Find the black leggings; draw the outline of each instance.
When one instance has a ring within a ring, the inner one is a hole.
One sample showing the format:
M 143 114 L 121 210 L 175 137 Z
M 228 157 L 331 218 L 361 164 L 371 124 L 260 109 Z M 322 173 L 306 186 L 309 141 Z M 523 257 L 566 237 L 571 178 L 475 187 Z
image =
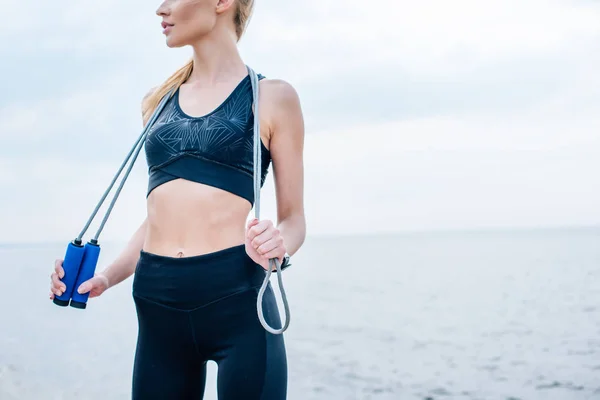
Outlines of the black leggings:
M 219 400 L 282 400 L 286 398 L 287 384 L 287 362 L 283 336 L 270 334 L 262 327 L 257 316 L 256 301 L 259 288 L 265 276 L 263 268 L 249 259 L 243 244 L 203 255 L 179 258 L 163 256 L 141 251 L 133 282 L 133 296 L 138 316 L 139 330 L 133 370 L 132 400 L 172 400 L 203 399 L 207 360 L 213 360 L 218 364 L 217 391 Z M 281 323 L 277 304 L 270 284 L 263 298 L 263 308 L 266 321 L 274 328 L 281 328 Z

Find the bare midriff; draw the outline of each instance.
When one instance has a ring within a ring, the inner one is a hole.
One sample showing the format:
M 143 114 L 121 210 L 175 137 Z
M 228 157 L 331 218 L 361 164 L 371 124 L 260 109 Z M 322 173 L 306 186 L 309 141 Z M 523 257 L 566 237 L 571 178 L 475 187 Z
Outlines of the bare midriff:
M 243 244 L 245 239 L 246 221 L 252 206 L 246 199 L 220 189 L 202 184 L 181 179 L 177 179 L 163 184 L 153 190 L 147 198 L 147 226 L 143 250 L 147 252 L 170 257 L 187 257 L 211 253 L 223 249 Z

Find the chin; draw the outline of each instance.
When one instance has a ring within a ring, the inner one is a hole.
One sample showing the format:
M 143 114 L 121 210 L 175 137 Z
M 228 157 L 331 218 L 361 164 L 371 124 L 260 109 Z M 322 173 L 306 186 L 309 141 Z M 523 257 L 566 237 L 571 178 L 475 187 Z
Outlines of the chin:
M 176 48 L 184 46 L 184 43 L 181 43 L 181 42 L 169 37 L 166 38 L 166 43 L 167 47 L 172 48 Z

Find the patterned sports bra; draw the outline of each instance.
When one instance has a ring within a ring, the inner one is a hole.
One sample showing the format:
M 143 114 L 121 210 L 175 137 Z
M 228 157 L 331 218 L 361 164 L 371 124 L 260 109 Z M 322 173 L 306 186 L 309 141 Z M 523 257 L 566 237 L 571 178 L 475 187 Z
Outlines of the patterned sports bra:
M 252 108 L 253 95 L 250 78 L 248 74 L 215 110 L 201 117 L 192 117 L 184 113 L 179 105 L 179 88 L 167 102 L 148 133 L 145 144 L 146 159 L 149 167 L 149 179 L 147 196 L 158 186 L 169 181 L 180 178 L 212 186 L 230 192 L 248 200 L 252 205 L 254 204 L 253 177 L 253 123 L 254 116 Z M 264 183 L 271 160 L 270 153 L 261 141 L 261 187 Z M 263 75 L 258 75 L 259 79 L 263 79 Z

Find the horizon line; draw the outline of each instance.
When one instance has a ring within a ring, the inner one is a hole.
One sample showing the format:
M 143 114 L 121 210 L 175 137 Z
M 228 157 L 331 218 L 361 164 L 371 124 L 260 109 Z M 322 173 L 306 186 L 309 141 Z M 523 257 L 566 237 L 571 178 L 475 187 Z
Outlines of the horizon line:
M 566 231 L 570 230 L 583 231 L 581 230 L 589 231 L 600 230 L 600 223 L 594 223 L 592 224 L 575 224 L 553 225 L 499 226 L 466 227 L 460 228 L 436 228 L 387 230 L 375 231 L 360 233 L 356 232 L 352 233 L 325 233 L 307 234 L 306 240 L 317 239 L 363 237 L 402 236 L 437 234 L 480 234 L 518 232 L 547 231 Z M 58 239 L 49 241 L 18 241 L 12 242 L 0 241 L 0 247 L 21 246 L 25 245 L 30 246 L 46 246 L 64 243 Z M 116 240 L 106 240 L 102 243 L 120 243 L 127 242 L 129 239 L 120 239 Z

